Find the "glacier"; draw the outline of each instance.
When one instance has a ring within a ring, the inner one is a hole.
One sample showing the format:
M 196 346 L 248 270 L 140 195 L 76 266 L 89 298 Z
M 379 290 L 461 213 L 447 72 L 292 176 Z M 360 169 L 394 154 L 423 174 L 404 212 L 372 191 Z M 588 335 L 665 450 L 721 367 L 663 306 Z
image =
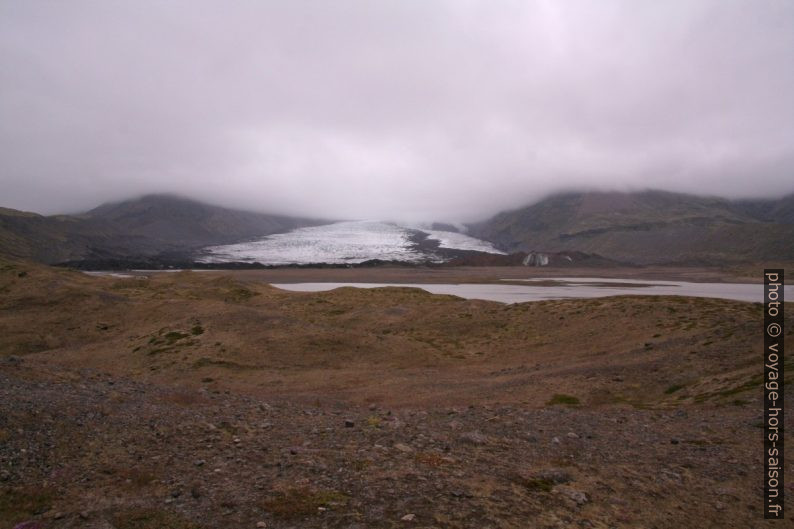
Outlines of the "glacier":
M 498 254 L 504 254 L 489 243 L 460 233 L 411 227 L 388 222 L 370 220 L 344 221 L 325 225 L 301 228 L 284 233 L 270 235 L 257 240 L 226 245 L 205 247 L 196 261 L 211 263 L 235 262 L 260 263 L 266 265 L 312 264 L 322 263 L 335 264 L 354 264 L 376 259 L 387 261 L 420 262 L 443 262 L 443 258 L 431 251 L 418 249 L 412 237 L 416 232 L 424 232 L 429 240 L 438 241 L 438 248 L 477 251 Z

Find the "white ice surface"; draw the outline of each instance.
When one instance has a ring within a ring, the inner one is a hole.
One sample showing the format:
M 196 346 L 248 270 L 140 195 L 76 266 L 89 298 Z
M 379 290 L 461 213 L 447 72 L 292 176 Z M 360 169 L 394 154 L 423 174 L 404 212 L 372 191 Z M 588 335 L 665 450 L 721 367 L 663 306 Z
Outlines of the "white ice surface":
M 391 223 L 376 221 L 346 221 L 326 225 L 296 229 L 286 233 L 270 235 L 259 240 L 235 244 L 208 247 L 198 261 L 205 262 L 256 262 L 273 265 L 323 263 L 336 264 L 352 264 L 374 259 L 412 262 L 427 260 L 441 260 L 435 256 L 422 253 L 412 248 L 410 228 Z M 439 240 L 442 248 L 473 250 L 492 253 L 501 253 L 488 243 L 459 233 L 434 230 L 420 230 L 429 234 L 430 238 Z

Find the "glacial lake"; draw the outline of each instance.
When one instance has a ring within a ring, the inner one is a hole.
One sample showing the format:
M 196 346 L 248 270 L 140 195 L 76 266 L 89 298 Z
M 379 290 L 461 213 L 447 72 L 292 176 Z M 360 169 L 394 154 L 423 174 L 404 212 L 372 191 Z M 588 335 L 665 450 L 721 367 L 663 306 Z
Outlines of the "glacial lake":
M 714 298 L 763 303 L 763 284 L 717 283 L 703 283 L 672 281 L 592 278 L 536 278 L 521 280 L 511 279 L 505 284 L 415 284 L 393 283 L 277 283 L 272 286 L 286 290 L 307 292 L 326 291 L 341 287 L 371 288 L 386 287 L 410 287 L 419 288 L 434 294 L 447 294 L 469 299 L 489 300 L 508 304 L 544 300 L 574 298 L 592 298 L 622 295 L 671 295 Z M 794 290 L 788 285 L 785 289 L 786 300 L 794 300 Z

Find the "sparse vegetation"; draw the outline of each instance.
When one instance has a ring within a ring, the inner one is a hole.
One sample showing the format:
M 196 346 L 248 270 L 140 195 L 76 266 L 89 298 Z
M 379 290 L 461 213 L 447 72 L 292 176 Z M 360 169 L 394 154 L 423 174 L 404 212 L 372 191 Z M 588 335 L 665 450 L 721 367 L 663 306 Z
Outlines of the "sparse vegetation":
M 172 344 L 177 341 L 188 337 L 188 334 L 177 331 L 173 331 L 166 333 L 163 337 L 167 343 Z
M 284 518 L 292 518 L 301 517 L 313 514 L 317 514 L 318 508 L 331 508 L 343 506 L 349 501 L 348 496 L 340 492 L 331 490 L 314 490 L 308 487 L 300 487 L 274 491 L 269 499 L 264 501 L 262 506 L 267 511 L 276 516 Z
M 15 524 L 47 511 L 50 507 L 55 497 L 54 492 L 51 488 L 39 486 L 27 486 L 25 487 L 6 487 L 0 488 L 0 522 L 6 522 L 11 528 Z
M 174 513 L 155 509 L 128 509 L 112 514 L 112 520 L 113 526 L 117 529 L 202 529 L 203 526 L 188 520 Z
M 541 478 L 531 478 L 523 481 L 523 485 L 528 489 L 533 491 L 544 492 L 550 492 L 554 486 L 554 482 L 550 480 Z
M 564 405 L 575 406 L 580 404 L 580 400 L 576 397 L 570 395 L 562 394 L 554 394 L 551 399 L 546 403 L 549 405 Z
M 14 464 L 0 468 L 0 485 L 33 496 L 43 482 L 57 486 L 50 502 L 16 496 L 2 504 L 1 528 L 27 520 L 46 521 L 52 528 L 103 525 L 131 529 L 255 526 L 262 519 L 269 527 L 434 526 L 476 525 L 487 526 L 497 519 L 506 527 L 540 526 L 549 520 L 590 520 L 601 527 L 634 524 L 609 498 L 625 500 L 649 525 L 684 524 L 715 499 L 708 493 L 729 483 L 734 500 L 712 510 L 723 528 L 750 527 L 758 514 L 745 508 L 757 494 L 757 484 L 744 448 L 757 436 L 755 395 L 760 385 L 757 352 L 759 311 L 750 304 L 681 298 L 612 297 L 595 300 L 564 300 L 508 305 L 433 296 L 407 289 L 339 290 L 316 294 L 286 292 L 216 274 L 163 274 L 138 283 L 142 286 L 119 291 L 114 280 L 31 266 L 25 282 L 9 273 L 0 278 L 9 289 L 0 298 L 0 352 L 20 351 L 22 344 L 37 344 L 54 352 L 0 357 L 0 459 Z M 238 286 L 259 294 L 245 303 L 229 303 L 228 292 Z M 98 497 L 111 500 L 91 511 Z M 408 513 L 417 515 L 412 524 L 400 519 Z M 684 510 L 666 509 L 675 500 Z

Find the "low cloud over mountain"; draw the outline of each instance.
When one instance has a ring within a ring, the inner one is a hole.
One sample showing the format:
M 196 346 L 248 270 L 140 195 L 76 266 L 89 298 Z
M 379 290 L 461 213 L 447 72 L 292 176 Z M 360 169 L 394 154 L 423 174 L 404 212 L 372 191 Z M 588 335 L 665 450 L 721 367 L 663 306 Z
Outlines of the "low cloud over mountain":
M 560 189 L 662 189 L 730 197 L 769 196 L 790 191 L 794 152 L 794 3 L 709 0 L 641 3 L 627 0 L 586 3 L 540 1 L 458 2 L 220 2 L 193 0 L 178 2 L 4 2 L 0 7 L 0 180 L 3 206 L 46 213 L 86 210 L 96 204 L 151 192 L 173 192 L 233 207 L 314 217 L 477 221 L 500 210 L 524 205 Z

